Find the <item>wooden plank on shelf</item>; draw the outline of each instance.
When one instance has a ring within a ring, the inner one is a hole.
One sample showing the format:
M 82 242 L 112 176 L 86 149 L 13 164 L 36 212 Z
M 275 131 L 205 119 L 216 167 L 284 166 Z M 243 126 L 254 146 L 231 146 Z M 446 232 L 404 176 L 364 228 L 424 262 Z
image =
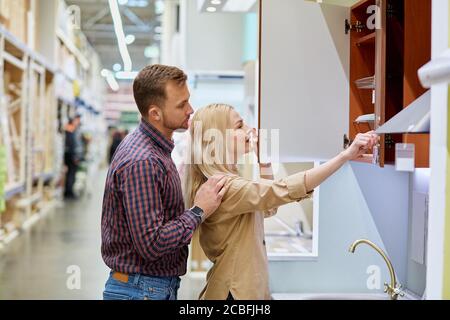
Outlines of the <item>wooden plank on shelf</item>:
M 18 68 L 22 70 L 25 70 L 26 68 L 26 62 L 25 62 L 22 60 L 17 58 L 13 55 L 5 51 L 5 52 L 2 53 L 4 60 L 12 64 Z
M 17 183 L 13 184 L 7 184 L 5 187 L 5 200 L 7 200 L 7 201 L 14 197 L 16 195 L 21 193 L 25 191 L 25 185 L 22 183 Z
M 358 46 L 365 45 L 373 45 L 375 44 L 376 32 L 373 32 L 369 34 L 360 38 L 356 41 L 356 45 Z
M 64 33 L 62 30 L 58 29 L 57 28 L 56 33 L 57 37 L 61 40 L 66 47 L 76 58 L 80 63 L 85 70 L 89 70 L 90 64 L 88 60 L 75 45 Z
M 54 65 L 50 63 L 40 54 L 36 52 L 31 52 L 30 57 L 36 62 L 45 68 L 45 70 L 53 74 L 55 74 L 57 71 L 57 67 Z
M 19 39 L 13 34 L 4 26 L 0 24 L 0 34 L 4 36 L 5 40 L 5 50 L 17 57 L 21 57 L 25 54 L 29 56 L 33 60 L 43 66 L 47 70 L 52 73 L 57 73 L 57 67 L 51 63 L 44 57 L 39 53 L 33 50 L 26 45 L 23 41 Z
M 27 13 L 29 9 L 29 0 L 14 0 L 14 5 L 11 6 L 10 17 L 7 25 L 10 32 L 23 42 L 26 43 L 27 41 Z
M 37 62 L 32 61 L 30 64 L 31 68 L 35 71 L 42 75 L 44 75 L 46 70 L 42 65 L 35 63 Z
M 4 24 L 8 22 L 10 18 L 10 7 L 11 1 L 7 0 L 0 0 L 0 23 Z
M 0 25 L 0 34 L 2 37 L 4 42 L 3 47 L 2 53 L 6 53 L 13 57 L 14 57 L 18 60 L 22 60 L 27 53 L 28 50 L 25 44 L 16 37 L 9 32 L 4 26 Z
M 6 148 L 6 162 L 8 175 L 7 176 L 10 183 L 14 182 L 16 176 L 16 172 L 14 164 L 13 155 L 13 147 L 10 135 L 9 126 L 8 112 L 6 110 L 6 104 L 4 99 L 1 99 L 0 104 L 0 125 L 2 141 L 0 141 Z M 3 84 L 3 80 L 3 76 L 0 83 Z M 2 86 L 0 90 L 3 90 L 3 85 Z

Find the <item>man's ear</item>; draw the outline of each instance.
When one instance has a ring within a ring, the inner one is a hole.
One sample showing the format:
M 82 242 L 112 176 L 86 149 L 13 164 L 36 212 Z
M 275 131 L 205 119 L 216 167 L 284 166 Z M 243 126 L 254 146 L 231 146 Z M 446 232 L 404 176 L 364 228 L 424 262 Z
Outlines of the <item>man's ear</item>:
M 151 119 L 155 121 L 160 121 L 162 117 L 161 116 L 161 110 L 158 106 L 152 105 L 151 105 L 148 112 L 149 119 Z

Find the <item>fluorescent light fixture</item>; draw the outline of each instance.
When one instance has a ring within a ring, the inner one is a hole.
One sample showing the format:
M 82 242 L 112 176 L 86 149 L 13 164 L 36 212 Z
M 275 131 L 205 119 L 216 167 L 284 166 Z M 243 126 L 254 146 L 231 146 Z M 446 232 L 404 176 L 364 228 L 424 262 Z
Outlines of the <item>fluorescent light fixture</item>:
M 118 4 L 123 6 L 128 4 L 128 0 L 118 0 Z
M 145 57 L 150 59 L 151 58 L 158 58 L 160 55 L 160 51 L 158 46 L 149 46 L 145 48 L 144 55 Z
M 116 72 L 115 77 L 120 80 L 131 80 L 137 77 L 138 71 L 119 71 L 121 72 Z
M 162 26 L 157 26 L 154 28 L 154 32 L 158 34 L 161 34 L 163 29 Z
M 130 7 L 136 7 L 143 8 L 148 6 L 149 2 L 146 0 L 128 0 L 127 6 L 128 5 Z
M 125 39 L 126 44 L 128 45 L 132 44 L 135 40 L 135 36 L 131 34 L 130 34 L 126 36 Z
M 113 65 L 113 70 L 116 72 L 121 71 L 122 66 L 120 65 L 122 64 L 117 63 Z
M 118 5 L 117 0 L 109 0 L 109 4 L 112 17 L 113 18 L 114 28 L 118 42 L 119 47 L 119 51 L 123 61 L 125 71 L 132 71 L 132 63 L 130 55 L 128 51 L 123 28 L 122 21 Z
M 211 0 L 211 4 L 214 5 L 219 5 L 223 2 L 220 0 Z
M 164 10 L 164 1 L 160 0 L 157 0 L 155 3 L 155 13 L 156 15 L 160 15 L 163 14 Z
M 224 11 L 231 12 L 247 12 L 255 5 L 256 1 L 257 0 L 228 0 L 225 4 L 222 10 Z
M 211 12 L 216 12 L 217 9 L 214 7 L 208 7 L 207 6 L 206 11 Z
M 101 75 L 106 78 L 106 80 L 112 91 L 118 91 L 120 87 L 114 76 L 114 75 L 111 71 L 107 69 L 103 69 L 101 72 Z

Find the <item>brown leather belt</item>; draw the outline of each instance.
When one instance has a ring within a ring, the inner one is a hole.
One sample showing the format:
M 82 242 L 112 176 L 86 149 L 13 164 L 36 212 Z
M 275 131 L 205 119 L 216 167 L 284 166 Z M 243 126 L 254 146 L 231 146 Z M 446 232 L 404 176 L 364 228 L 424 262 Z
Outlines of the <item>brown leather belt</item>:
M 112 276 L 115 280 L 125 283 L 128 283 L 129 277 L 129 275 L 124 273 L 118 272 L 114 272 L 113 271 Z

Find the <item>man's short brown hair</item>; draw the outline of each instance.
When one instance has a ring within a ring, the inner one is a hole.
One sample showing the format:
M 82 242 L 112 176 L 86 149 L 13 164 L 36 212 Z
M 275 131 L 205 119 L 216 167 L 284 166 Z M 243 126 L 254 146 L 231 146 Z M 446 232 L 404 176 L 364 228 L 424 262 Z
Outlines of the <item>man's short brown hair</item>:
M 142 116 L 147 117 L 148 110 L 150 105 L 156 105 L 163 108 L 166 98 L 166 86 L 169 81 L 174 81 L 180 85 L 184 84 L 187 79 L 187 75 L 177 67 L 155 64 L 146 67 L 141 70 L 135 79 L 133 85 L 133 92 L 135 101 Z

